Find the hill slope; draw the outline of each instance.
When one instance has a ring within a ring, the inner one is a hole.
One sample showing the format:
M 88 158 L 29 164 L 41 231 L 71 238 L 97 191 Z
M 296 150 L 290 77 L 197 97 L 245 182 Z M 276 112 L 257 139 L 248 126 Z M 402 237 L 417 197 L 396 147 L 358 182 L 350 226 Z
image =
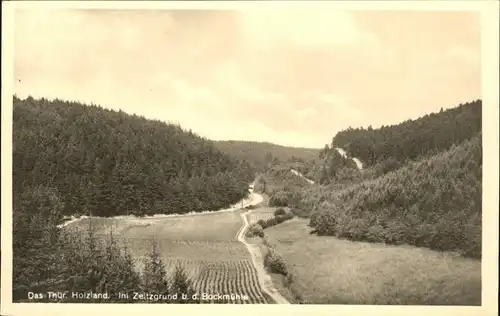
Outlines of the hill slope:
M 13 152 L 14 194 L 16 202 L 22 200 L 21 194 L 31 188 L 48 187 L 63 201 L 65 214 L 91 214 L 97 216 L 109 216 L 127 214 L 183 213 L 193 211 L 215 210 L 226 207 L 240 200 L 248 191 L 248 183 L 253 180 L 254 172 L 248 164 L 235 159 L 215 148 L 211 141 L 199 137 L 177 126 L 136 116 L 72 102 L 27 99 L 23 100 L 14 97 L 13 130 Z
M 414 160 L 449 149 L 452 145 L 457 144 L 469 139 L 481 131 L 482 115 L 482 100 L 471 102 L 437 113 L 433 113 L 414 120 L 408 120 L 399 124 L 390 126 L 383 126 L 377 129 L 351 128 L 337 133 L 330 144 L 332 148 L 338 147 L 343 148 L 350 156 L 356 157 L 368 166 L 383 162 L 402 166 L 407 160 Z
M 229 140 L 231 141 L 215 141 L 214 143 L 217 148 L 223 152 L 228 154 L 238 159 L 248 161 L 251 165 L 260 170 L 263 170 L 270 166 L 279 162 L 285 162 L 289 161 L 294 162 L 308 162 L 313 160 L 318 157 L 320 149 L 289 147 L 263 142 L 239 141 Z
M 317 202 L 317 209 L 311 217 L 310 225 L 316 229 L 318 234 L 329 235 L 356 240 L 397 244 L 409 244 L 439 250 L 457 251 L 466 256 L 481 258 L 482 177 L 482 156 L 481 133 L 462 144 L 453 146 L 447 151 L 408 165 L 371 181 L 358 184 L 337 192 L 326 192 Z

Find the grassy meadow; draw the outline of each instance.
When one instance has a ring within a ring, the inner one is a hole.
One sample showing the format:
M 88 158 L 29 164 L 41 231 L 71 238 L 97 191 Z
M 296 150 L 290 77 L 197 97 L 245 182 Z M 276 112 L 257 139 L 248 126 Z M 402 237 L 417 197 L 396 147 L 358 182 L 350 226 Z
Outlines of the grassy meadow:
M 266 241 L 275 247 L 284 259 L 292 275 L 293 280 L 286 291 L 293 293 L 305 303 L 318 304 L 362 304 L 385 305 L 481 305 L 481 260 L 465 258 L 453 253 L 437 252 L 428 249 L 409 246 L 395 246 L 376 243 L 355 242 L 328 236 L 318 236 L 312 233 L 307 220 L 295 218 L 290 221 L 265 229 Z M 275 275 L 273 280 L 286 282 L 282 276 Z M 262 246 L 263 252 L 268 247 Z

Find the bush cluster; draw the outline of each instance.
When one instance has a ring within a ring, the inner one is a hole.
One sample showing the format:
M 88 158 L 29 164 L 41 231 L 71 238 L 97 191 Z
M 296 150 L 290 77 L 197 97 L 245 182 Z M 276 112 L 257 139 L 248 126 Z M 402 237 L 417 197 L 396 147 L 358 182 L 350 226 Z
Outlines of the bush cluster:
M 256 224 L 253 224 L 249 227 L 247 232 L 246 235 L 248 237 L 252 237 L 256 236 L 260 237 L 264 237 L 264 233 L 263 228 L 259 223 L 254 223 Z
M 265 228 L 266 222 L 264 219 L 259 219 L 257 222 L 257 224 L 261 226 L 263 228 Z
M 310 211 L 303 207 L 294 207 L 289 211 L 294 215 L 298 217 L 305 218 L 306 218 L 310 215 Z
M 294 217 L 294 214 L 290 212 L 286 212 L 285 210 L 280 208 L 275 211 L 275 216 L 267 220 L 262 220 L 262 219 L 257 222 L 263 229 L 270 227 L 291 219 Z
M 275 210 L 274 213 L 275 216 L 281 215 L 285 215 L 286 213 L 285 209 L 281 208 L 279 208 Z
M 274 248 L 270 247 L 264 259 L 264 265 L 273 273 L 281 274 L 285 276 L 289 275 L 288 274 L 288 270 L 284 259 L 283 258 Z
M 273 218 L 268 219 L 265 221 L 265 225 L 266 229 L 268 227 L 274 226 L 278 224 L 277 220 L 273 217 Z
M 286 193 L 282 191 L 280 191 L 271 196 L 269 202 L 269 206 L 274 207 L 287 207 L 288 205 L 288 197 Z

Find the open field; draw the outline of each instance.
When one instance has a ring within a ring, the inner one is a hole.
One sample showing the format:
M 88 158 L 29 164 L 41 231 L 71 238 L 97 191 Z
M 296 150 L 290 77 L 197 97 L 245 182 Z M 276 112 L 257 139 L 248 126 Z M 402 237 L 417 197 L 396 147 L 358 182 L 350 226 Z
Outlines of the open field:
M 242 225 L 240 215 L 240 211 L 234 212 L 220 213 L 205 215 L 198 215 L 179 217 L 152 219 L 146 219 L 147 226 L 134 225 L 127 227 L 121 234 L 128 238 L 144 238 L 148 237 L 160 239 L 185 240 L 224 241 L 237 241 L 236 236 Z
M 247 249 L 242 243 L 234 241 L 223 242 L 219 241 L 215 242 L 211 241 L 189 241 L 181 240 L 155 239 L 159 250 L 163 260 L 175 259 L 190 260 L 213 260 L 217 261 L 222 260 L 231 261 L 248 260 L 249 256 Z M 121 238 L 130 250 L 135 258 L 142 258 L 151 247 L 154 239 L 141 239 L 137 238 L 133 239 L 125 239 Z
M 230 295 L 240 295 L 233 300 L 203 300 L 204 303 L 275 303 L 261 289 L 258 280 L 256 271 L 250 260 L 250 255 L 246 246 L 236 238 L 243 225 L 240 214 L 244 211 L 239 211 L 163 218 L 148 218 L 144 219 L 127 217 L 115 218 L 86 218 L 67 226 L 63 229 L 74 231 L 85 231 L 91 224 L 95 229 L 96 236 L 106 237 L 112 229 L 115 237 L 126 245 L 137 262 L 137 269 L 142 270 L 142 261 L 154 243 L 168 271 L 172 272 L 177 265 L 183 266 L 193 282 L 195 290 L 199 293 Z
M 436 252 L 427 249 L 408 246 L 395 246 L 339 240 L 333 237 L 319 237 L 310 233 L 310 229 L 307 225 L 308 221 L 296 218 L 265 230 L 266 238 L 284 258 L 293 274 L 292 292 L 299 294 L 305 302 L 315 304 L 367 304 L 434 305 L 481 305 L 481 264 L 479 260 L 463 258 L 453 254 Z
M 96 233 L 107 233 L 111 230 L 115 233 L 121 235 L 126 239 L 141 238 L 171 239 L 176 240 L 199 240 L 222 241 L 236 241 L 236 235 L 243 224 L 240 217 L 241 211 L 228 212 L 209 214 L 203 214 L 187 216 L 156 218 L 144 218 L 144 219 L 132 217 L 110 218 L 85 218 L 64 228 L 71 230 L 86 230 L 90 225 L 95 229 Z

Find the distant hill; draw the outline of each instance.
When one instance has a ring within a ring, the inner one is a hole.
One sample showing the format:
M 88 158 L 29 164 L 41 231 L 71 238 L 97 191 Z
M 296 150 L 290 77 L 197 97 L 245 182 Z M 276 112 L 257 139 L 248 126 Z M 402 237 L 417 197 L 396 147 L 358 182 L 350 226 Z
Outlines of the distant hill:
M 482 100 L 472 101 L 447 110 L 429 114 L 416 119 L 389 126 L 383 126 L 377 129 L 370 128 L 351 128 L 338 132 L 332 140 L 331 144 L 327 144 L 319 153 L 320 161 L 311 170 L 309 176 L 322 184 L 336 183 L 346 180 L 360 179 L 361 172 L 357 170 L 353 160 L 342 159 L 338 152 L 337 148 L 343 149 L 349 157 L 354 157 L 362 163 L 364 168 L 368 168 L 363 177 L 378 176 L 401 167 L 410 162 L 442 152 L 475 136 L 481 131 L 482 115 Z
M 319 149 L 294 147 L 287 147 L 266 142 L 238 141 L 232 140 L 227 141 L 215 141 L 214 144 L 219 150 L 238 159 L 248 161 L 251 165 L 260 170 L 264 170 L 271 166 L 281 162 L 309 162 L 317 158 L 320 151 Z
M 97 106 L 65 101 L 27 98 L 23 100 L 14 96 L 13 109 L 13 176 L 15 211 L 29 198 L 29 192 L 45 192 L 61 202 L 64 214 L 91 214 L 95 216 L 108 216 L 128 214 L 145 215 L 160 213 L 164 214 L 194 212 L 224 208 L 238 201 L 247 193 L 248 185 L 255 178 L 255 171 L 248 163 L 235 159 L 214 147 L 212 141 L 202 138 L 175 125 L 101 108 Z

